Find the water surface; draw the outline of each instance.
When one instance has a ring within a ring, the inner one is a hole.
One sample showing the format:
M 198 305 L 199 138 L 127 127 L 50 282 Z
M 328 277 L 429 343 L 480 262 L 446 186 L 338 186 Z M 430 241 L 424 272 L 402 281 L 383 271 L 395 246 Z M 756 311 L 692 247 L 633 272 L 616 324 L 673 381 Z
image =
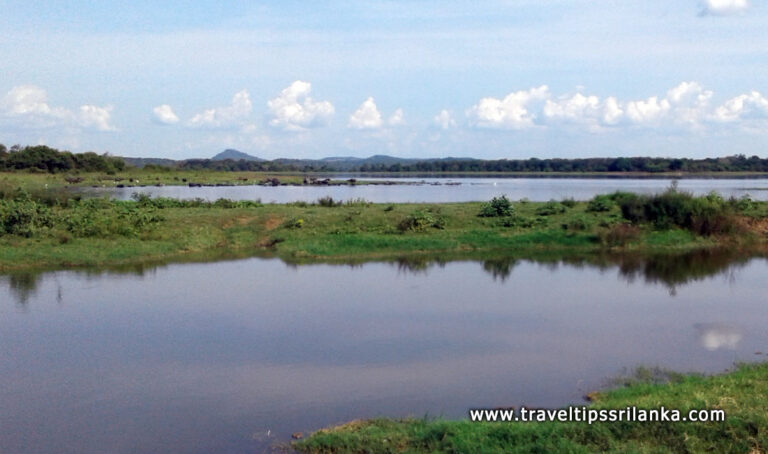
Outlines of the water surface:
M 584 393 L 603 386 L 608 378 L 639 365 L 656 365 L 680 371 L 722 372 L 736 361 L 762 359 L 753 353 L 768 350 L 767 261 L 704 253 L 671 259 L 609 258 L 540 262 L 502 258 L 483 261 L 408 261 L 354 265 L 289 265 L 277 259 L 252 259 L 215 263 L 170 265 L 134 273 L 66 271 L 0 276 L 0 452 L 28 453 L 155 452 L 257 452 L 297 431 L 304 432 L 355 418 L 441 415 L 450 418 L 466 417 L 467 408 L 515 405 L 556 406 L 580 402 Z
M 177 186 L 118 188 L 88 188 L 84 190 L 87 194 L 106 195 L 121 199 L 128 199 L 136 192 L 156 196 L 190 199 L 199 198 L 211 201 L 220 198 L 236 200 L 260 200 L 266 203 L 285 203 L 297 201 L 313 202 L 321 197 L 330 196 L 338 200 L 361 198 L 377 203 L 397 203 L 416 202 L 433 203 L 479 201 L 486 201 L 496 196 L 505 195 L 514 200 L 525 198 L 534 201 L 560 200 L 569 197 L 578 200 L 587 200 L 598 194 L 610 193 L 618 190 L 640 193 L 657 193 L 669 188 L 672 179 L 607 178 L 392 178 L 386 180 L 420 184 L 342 186 L 260 186 L 198 187 Z M 726 197 L 748 195 L 757 200 L 768 200 L 768 179 L 686 179 L 678 180 L 679 188 L 701 196 L 714 190 Z M 368 180 L 384 180 L 373 178 L 364 178 Z

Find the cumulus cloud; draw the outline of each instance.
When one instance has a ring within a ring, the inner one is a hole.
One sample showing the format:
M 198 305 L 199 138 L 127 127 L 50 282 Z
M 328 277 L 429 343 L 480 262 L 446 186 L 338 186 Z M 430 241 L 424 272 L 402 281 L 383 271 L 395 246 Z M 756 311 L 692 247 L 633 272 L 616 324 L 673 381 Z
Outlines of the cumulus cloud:
M 53 107 L 48 104 L 47 93 L 44 89 L 33 85 L 14 86 L 0 101 L 0 116 L 11 122 L 17 127 L 35 129 L 62 127 L 72 129 L 84 129 L 100 131 L 112 131 L 116 130 L 111 121 L 112 106 L 83 105 L 75 111 L 62 107 Z
M 753 91 L 748 94 L 743 94 L 729 99 L 715 110 L 712 116 L 713 120 L 720 122 L 734 122 L 746 118 L 755 118 L 768 117 L 768 99 L 757 91 Z
M 717 106 L 712 105 L 713 92 L 694 81 L 684 81 L 661 95 L 654 95 L 644 99 L 621 101 L 613 96 L 602 98 L 598 96 L 579 92 L 567 95 L 554 96 L 543 86 L 536 89 L 515 92 L 502 99 L 484 98 L 466 112 L 472 124 L 483 127 L 518 129 L 536 126 L 572 125 L 594 131 L 620 127 L 641 128 L 686 129 L 690 130 L 704 128 L 707 124 L 755 121 L 768 119 L 768 98 L 756 91 L 736 96 Z M 451 117 L 446 110 L 433 119 L 436 125 L 450 125 Z M 534 105 L 533 101 L 545 101 Z
M 252 105 L 248 90 L 242 90 L 234 95 L 229 106 L 219 107 L 206 110 L 193 116 L 188 122 L 189 126 L 196 127 L 219 128 L 225 128 L 235 126 L 241 123 L 244 119 L 248 117 L 252 111 Z
M 669 111 L 671 106 L 667 99 L 660 99 L 656 96 L 652 96 L 645 100 L 631 101 L 627 103 L 626 110 L 627 117 L 634 123 L 651 123 L 657 121 Z
M 370 97 L 361 104 L 361 106 L 349 117 L 348 128 L 363 130 L 380 129 L 383 125 L 382 117 L 373 98 Z
M 749 8 L 749 4 L 748 0 L 705 0 L 703 3 L 703 8 L 700 15 L 709 15 L 722 16 L 740 14 L 744 12 Z
M 395 110 L 395 111 L 389 118 L 387 122 L 390 126 L 399 126 L 405 124 L 403 109 L 399 108 Z
M 158 123 L 166 125 L 174 124 L 179 122 L 179 118 L 174 112 L 171 106 L 166 104 L 158 106 L 153 109 L 154 119 Z
M 443 130 L 448 130 L 456 126 L 457 124 L 452 115 L 450 111 L 443 109 L 436 115 L 433 119 L 434 124 Z
M 268 101 L 267 104 L 271 117 L 269 122 L 270 126 L 288 131 L 300 131 L 304 129 L 326 125 L 335 112 L 334 107 L 329 101 L 314 101 L 309 95 L 311 91 L 311 83 L 297 80 L 281 91 L 280 95 Z
M 485 128 L 518 129 L 533 127 L 536 115 L 529 111 L 530 104 L 535 101 L 547 100 L 550 96 L 549 90 L 546 85 L 511 93 L 502 99 L 488 97 L 481 100 L 465 112 L 472 125 Z

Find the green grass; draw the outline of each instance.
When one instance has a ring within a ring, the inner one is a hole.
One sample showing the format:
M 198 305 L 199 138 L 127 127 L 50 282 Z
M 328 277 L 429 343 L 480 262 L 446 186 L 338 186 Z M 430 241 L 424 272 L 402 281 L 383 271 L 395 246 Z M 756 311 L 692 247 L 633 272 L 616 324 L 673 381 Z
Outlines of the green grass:
M 110 265 L 162 260 L 179 260 L 191 254 L 201 254 L 206 257 L 269 254 L 290 261 L 345 259 L 361 260 L 421 253 L 465 254 L 482 252 L 531 254 L 543 251 L 588 253 L 615 250 L 646 252 L 675 250 L 680 251 L 719 246 L 753 249 L 764 242 L 764 234 L 746 234 L 704 237 L 679 229 L 657 230 L 649 226 L 634 228 L 631 235 L 608 241 L 609 234 L 625 224 L 617 207 L 598 212 L 587 211 L 587 202 L 581 202 L 551 210 L 552 203 L 514 202 L 512 217 L 479 217 L 482 203 L 416 204 L 371 204 L 359 201 L 330 207 L 301 203 L 282 205 L 207 204 L 178 207 L 171 201 L 146 201 L 140 202 L 107 202 L 93 214 L 78 204 L 61 206 L 56 201 L 50 209 L 51 224 L 26 233 L 27 237 L 8 234 L 0 235 L 0 270 L 46 267 Z M 133 227 L 134 217 L 149 216 L 153 221 Z M 91 228 L 89 219 L 95 219 L 101 227 Z
M 500 422 L 495 423 L 418 419 L 378 419 L 354 422 L 319 431 L 292 445 L 298 452 L 311 453 L 537 453 L 562 452 L 582 453 L 595 452 L 626 453 L 765 453 L 768 447 L 768 363 L 739 366 L 735 371 L 722 375 L 706 377 L 695 375 L 673 377 L 675 382 L 667 384 L 645 383 L 634 381 L 628 386 L 593 395 L 595 400 L 590 407 L 596 409 L 621 409 L 631 406 L 650 409 L 662 407 L 687 411 L 693 409 L 723 409 L 726 413 L 726 422 L 646 422 L 562 423 L 558 422 L 536 423 Z

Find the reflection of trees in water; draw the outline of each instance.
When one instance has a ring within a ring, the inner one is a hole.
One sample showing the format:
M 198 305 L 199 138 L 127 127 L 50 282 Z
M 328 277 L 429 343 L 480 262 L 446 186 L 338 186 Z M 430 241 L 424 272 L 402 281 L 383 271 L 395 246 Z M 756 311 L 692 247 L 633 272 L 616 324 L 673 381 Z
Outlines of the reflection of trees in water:
M 506 281 L 520 262 L 526 261 L 540 265 L 550 271 L 554 271 L 564 265 L 575 268 L 588 268 L 606 271 L 618 268 L 620 276 L 631 283 L 639 279 L 650 284 L 661 284 L 669 288 L 671 294 L 675 294 L 677 286 L 718 275 L 732 273 L 735 269 L 745 266 L 748 261 L 758 255 L 723 249 L 710 249 L 683 253 L 650 255 L 634 253 L 620 254 L 597 254 L 577 256 L 544 256 L 540 257 L 508 256 L 493 257 L 482 261 L 483 269 L 490 274 L 495 280 Z M 424 274 L 434 265 L 445 266 L 448 260 L 444 258 L 431 258 L 427 256 L 420 256 L 415 258 L 400 258 L 395 262 L 399 271 Z
M 677 286 L 722 274 L 727 275 L 736 269 L 745 266 L 748 261 L 755 256 L 724 249 L 716 250 L 702 250 L 679 254 L 658 255 L 646 258 L 640 258 L 630 255 L 625 255 L 617 258 L 617 263 L 620 275 L 630 282 L 634 282 L 637 278 L 641 278 L 648 283 L 661 283 L 669 288 L 670 293 L 675 294 Z M 732 273 L 729 278 L 733 279 Z
M 395 262 L 399 272 L 417 274 L 426 274 L 428 270 L 434 266 L 437 266 L 443 268 L 447 262 L 444 258 L 437 256 L 418 256 L 414 257 L 404 257 L 398 258 Z
M 10 292 L 18 306 L 25 309 L 30 298 L 36 294 L 40 278 L 40 274 L 30 273 L 15 273 L 6 276 L 5 279 L 7 281 Z
M 498 258 L 496 259 L 487 260 L 483 262 L 483 269 L 492 275 L 494 280 L 499 280 L 503 282 L 511 275 L 512 271 L 517 264 L 519 260 L 515 258 Z

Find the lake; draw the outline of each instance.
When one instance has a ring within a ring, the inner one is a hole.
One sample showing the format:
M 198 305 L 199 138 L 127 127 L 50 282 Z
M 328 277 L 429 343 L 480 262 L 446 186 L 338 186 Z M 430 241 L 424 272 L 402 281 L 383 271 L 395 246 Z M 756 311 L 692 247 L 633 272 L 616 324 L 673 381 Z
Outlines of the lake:
M 482 261 L 405 260 L 348 265 L 291 265 L 276 259 L 262 258 L 117 271 L 61 271 L 0 276 L 0 453 L 260 452 L 276 442 L 288 441 L 292 432 L 304 432 L 357 418 L 416 416 L 466 417 L 468 408 L 518 405 L 555 406 L 581 402 L 584 394 L 609 384 L 609 379 L 645 364 L 683 371 L 721 372 L 737 361 L 762 360 L 767 349 L 768 260 L 714 253 L 644 258 L 630 256 L 538 261 L 499 257 Z
M 362 198 L 375 203 L 397 203 L 416 202 L 433 203 L 479 201 L 486 201 L 496 196 L 505 195 L 514 200 L 525 198 L 534 201 L 560 200 L 569 197 L 578 200 L 587 200 L 598 194 L 610 193 L 618 190 L 641 193 L 654 193 L 664 191 L 674 180 L 668 179 L 634 178 L 425 178 L 365 178 L 365 180 L 392 181 L 421 184 L 334 186 L 244 186 L 200 187 L 177 186 L 118 188 L 86 188 L 82 190 L 85 194 L 101 196 L 106 195 L 120 199 L 128 199 L 136 192 L 153 196 L 189 199 L 200 198 L 211 201 L 221 198 L 236 200 L 260 200 L 265 203 L 286 203 L 298 201 L 312 202 L 322 197 L 330 196 L 337 200 Z M 680 188 L 700 196 L 714 190 L 726 197 L 748 195 L 757 200 L 768 200 L 768 179 L 686 179 L 677 180 Z

